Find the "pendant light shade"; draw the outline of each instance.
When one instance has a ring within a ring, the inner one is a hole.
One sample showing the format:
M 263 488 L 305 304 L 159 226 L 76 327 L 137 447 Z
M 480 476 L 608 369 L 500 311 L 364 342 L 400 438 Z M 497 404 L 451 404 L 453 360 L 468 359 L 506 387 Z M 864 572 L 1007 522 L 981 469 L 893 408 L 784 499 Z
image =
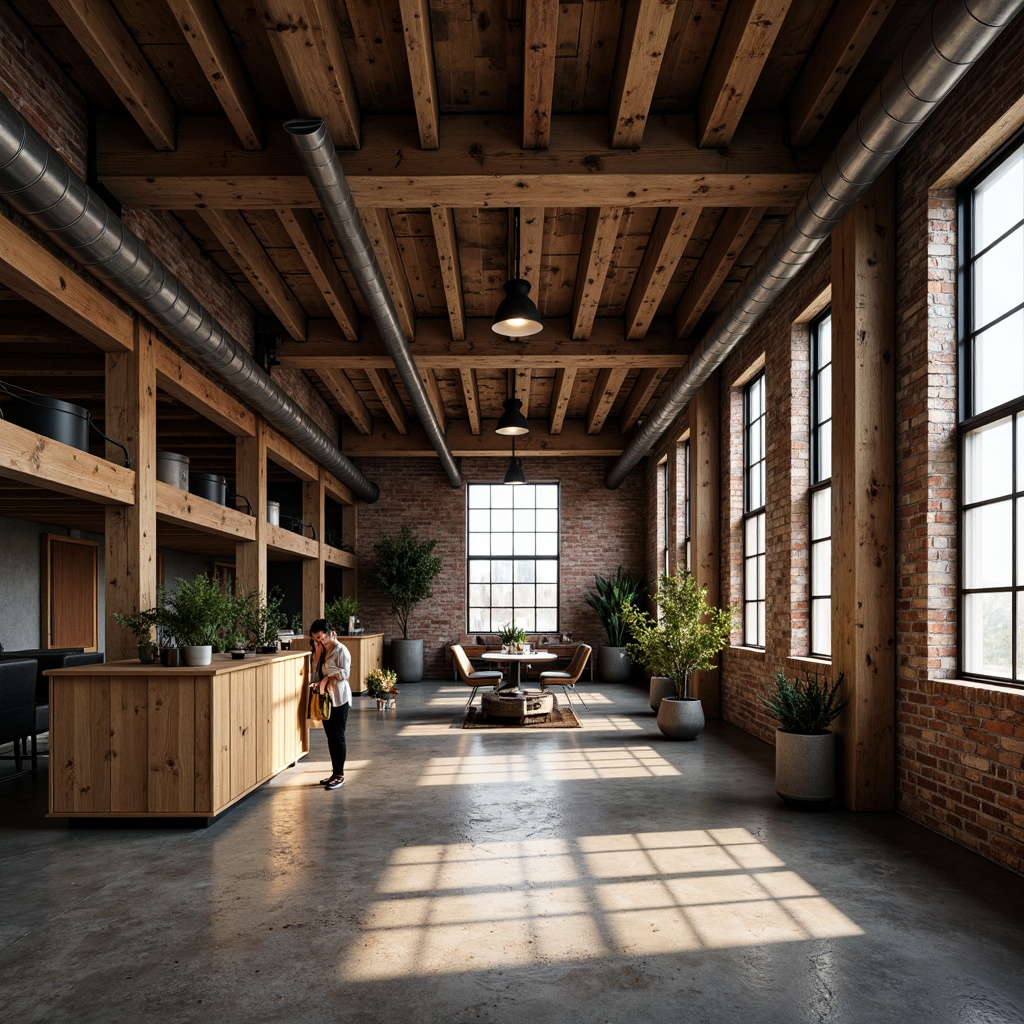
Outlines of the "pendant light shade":
M 506 282 L 504 286 L 506 296 L 498 306 L 492 325 L 492 331 L 500 335 L 511 338 L 527 337 L 540 332 L 543 328 L 537 307 L 529 295 L 530 283 L 522 278 L 515 278 Z
M 528 423 L 521 411 L 522 401 L 516 398 L 510 398 L 503 401 L 504 411 L 497 424 L 496 433 L 507 436 L 520 436 L 529 433 Z
M 515 436 L 513 433 L 512 438 L 512 456 L 509 462 L 503 481 L 507 485 L 518 485 L 525 484 L 526 480 L 521 459 L 515 455 Z

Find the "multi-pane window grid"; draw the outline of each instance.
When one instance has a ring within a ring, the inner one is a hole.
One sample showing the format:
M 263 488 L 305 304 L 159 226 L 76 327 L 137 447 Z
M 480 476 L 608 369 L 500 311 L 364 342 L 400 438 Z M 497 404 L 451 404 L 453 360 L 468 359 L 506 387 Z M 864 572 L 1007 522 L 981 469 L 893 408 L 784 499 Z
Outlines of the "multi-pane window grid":
M 659 486 L 662 498 L 661 505 L 661 573 L 667 575 L 669 571 L 669 539 L 670 535 L 669 528 L 669 499 L 668 483 L 669 479 L 667 458 L 659 464 Z
M 688 440 L 683 443 L 682 460 L 683 464 L 682 470 L 683 504 L 683 529 L 684 533 L 683 548 L 684 563 L 686 570 L 692 572 L 691 557 L 691 512 L 690 457 L 690 444 Z
M 831 512 L 832 358 L 831 315 L 827 314 L 812 325 L 810 399 L 811 433 L 809 510 L 810 542 L 810 655 L 831 657 Z
M 766 421 L 764 375 L 762 371 L 744 388 L 744 507 L 743 530 L 743 636 L 745 645 L 765 647 L 766 574 L 765 499 L 766 472 L 765 429 Z
M 1024 157 L 1024 147 L 1019 147 L 988 169 L 961 196 L 961 235 L 965 240 L 961 273 L 961 421 L 960 440 L 961 480 L 960 565 L 961 582 L 960 635 L 960 670 L 963 675 L 1024 684 L 1024 443 Z
M 559 488 L 557 484 L 530 484 L 511 487 L 500 484 L 469 484 L 467 488 L 467 631 L 471 633 L 495 632 L 509 622 L 530 632 L 557 633 L 559 596 Z

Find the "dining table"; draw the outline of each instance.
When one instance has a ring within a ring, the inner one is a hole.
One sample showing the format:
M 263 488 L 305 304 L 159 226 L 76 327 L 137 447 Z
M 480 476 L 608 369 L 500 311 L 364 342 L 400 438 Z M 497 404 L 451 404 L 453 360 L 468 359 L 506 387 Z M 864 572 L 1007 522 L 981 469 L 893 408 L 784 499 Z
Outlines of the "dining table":
M 521 675 L 521 668 L 524 663 L 547 662 L 556 660 L 558 656 L 554 653 L 546 651 L 532 651 L 528 653 L 514 653 L 499 651 L 488 651 L 480 656 L 484 660 L 509 663 L 509 682 L 498 689 L 520 689 Z

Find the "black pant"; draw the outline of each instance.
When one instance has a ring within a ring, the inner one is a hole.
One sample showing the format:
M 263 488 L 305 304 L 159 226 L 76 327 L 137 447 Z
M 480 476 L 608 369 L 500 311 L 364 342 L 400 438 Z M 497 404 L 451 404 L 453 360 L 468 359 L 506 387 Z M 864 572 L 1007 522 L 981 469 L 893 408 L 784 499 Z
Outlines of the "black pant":
M 345 731 L 350 707 L 348 702 L 339 707 L 333 707 L 329 718 L 322 722 L 326 736 L 331 757 L 333 774 L 343 776 L 347 750 Z

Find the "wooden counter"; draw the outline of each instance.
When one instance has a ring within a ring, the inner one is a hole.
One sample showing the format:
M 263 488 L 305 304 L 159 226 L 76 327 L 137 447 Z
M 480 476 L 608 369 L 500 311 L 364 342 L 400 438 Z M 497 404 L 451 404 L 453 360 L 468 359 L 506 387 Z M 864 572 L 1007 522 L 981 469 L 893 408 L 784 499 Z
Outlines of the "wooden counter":
M 354 695 L 366 691 L 365 678 L 373 668 L 383 668 L 383 633 L 366 633 L 355 635 L 339 635 L 337 640 L 348 649 L 351 657 L 351 664 L 349 682 Z
M 167 668 L 131 660 L 48 671 L 50 698 L 49 804 L 51 817 L 213 817 L 287 767 L 309 750 L 305 707 L 308 661 L 306 652 L 284 652 L 233 660 L 227 655 L 215 655 L 211 666 Z

